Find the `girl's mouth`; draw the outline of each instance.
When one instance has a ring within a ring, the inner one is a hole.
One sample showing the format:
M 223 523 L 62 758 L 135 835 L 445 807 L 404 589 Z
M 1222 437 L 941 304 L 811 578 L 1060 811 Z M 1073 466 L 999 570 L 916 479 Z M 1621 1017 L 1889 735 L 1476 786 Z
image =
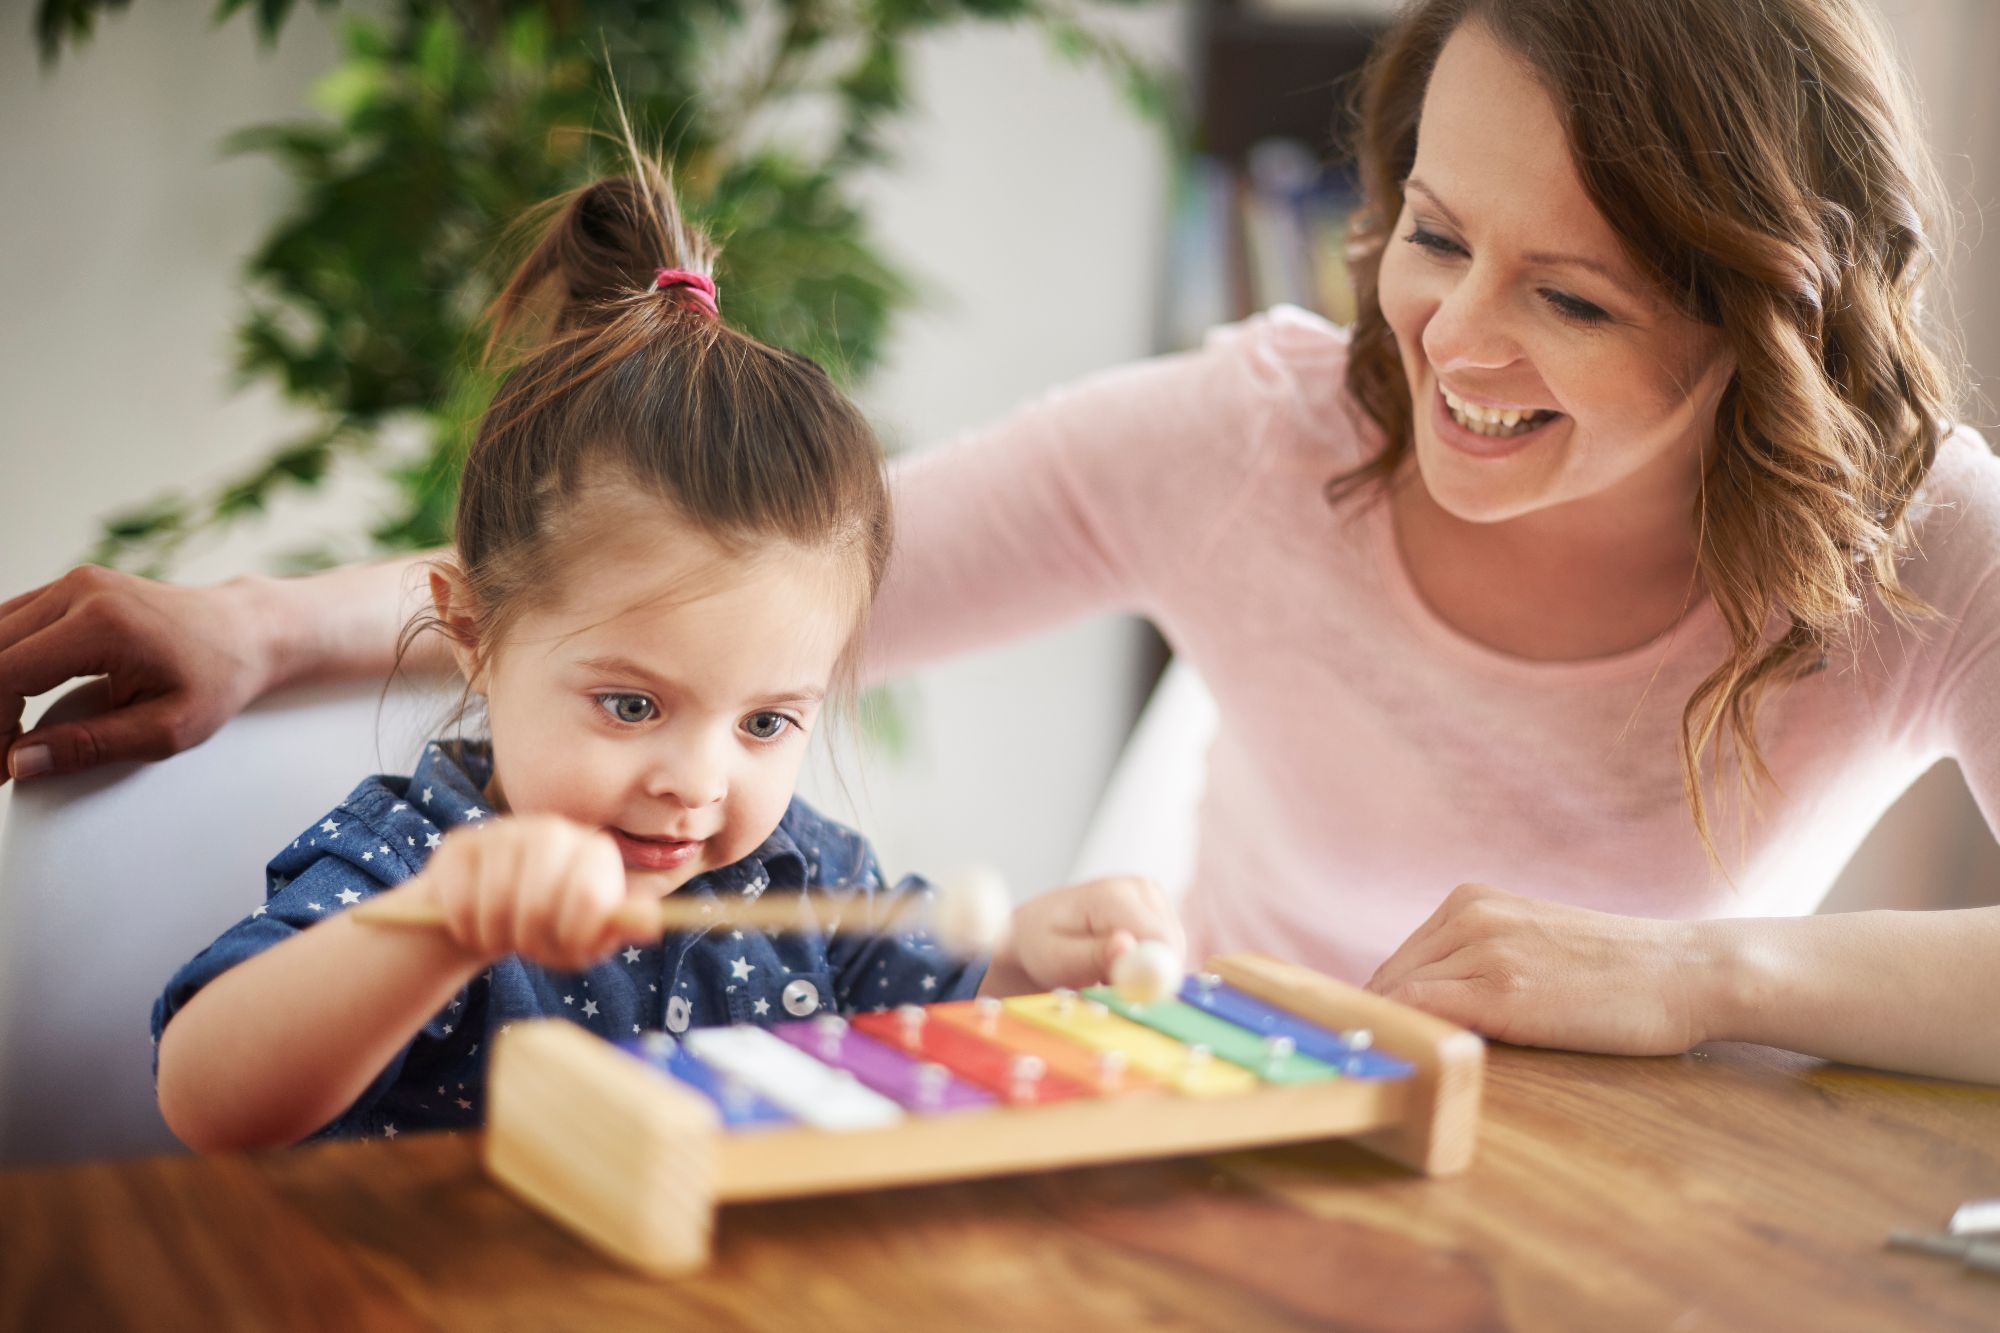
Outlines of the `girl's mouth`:
M 688 863 L 699 851 L 705 840 L 665 839 L 633 834 L 618 828 L 609 828 L 609 832 L 618 846 L 627 869 L 657 871 L 677 869 Z

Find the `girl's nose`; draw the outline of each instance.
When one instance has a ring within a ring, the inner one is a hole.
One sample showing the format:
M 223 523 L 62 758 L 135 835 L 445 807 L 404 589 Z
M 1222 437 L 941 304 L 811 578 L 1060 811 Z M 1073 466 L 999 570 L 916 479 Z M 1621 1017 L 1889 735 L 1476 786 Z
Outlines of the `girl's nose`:
M 658 755 L 646 781 L 647 793 L 656 798 L 671 799 L 688 808 L 700 808 L 721 802 L 728 788 L 726 764 L 714 745 L 703 739 L 670 744 Z

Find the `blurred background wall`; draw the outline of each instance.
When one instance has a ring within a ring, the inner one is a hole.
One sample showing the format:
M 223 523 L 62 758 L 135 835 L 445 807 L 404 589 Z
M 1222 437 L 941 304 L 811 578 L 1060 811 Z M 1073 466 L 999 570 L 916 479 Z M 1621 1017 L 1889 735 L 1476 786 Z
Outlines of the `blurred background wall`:
M 29 0 L 0 0 L 0 431 L 0 597 L 54 577 L 90 546 L 100 515 L 167 488 L 223 478 L 298 424 L 266 388 L 235 392 L 228 371 L 242 257 L 286 203 L 282 182 L 264 161 L 219 155 L 228 131 L 300 111 L 308 87 L 333 58 L 333 17 L 303 10 L 273 50 L 259 50 L 247 23 L 211 31 L 205 7 L 141 0 L 48 74 L 35 62 Z M 987 27 L 961 30 L 922 45 L 915 74 L 919 112 L 901 143 L 901 162 L 868 185 L 884 241 L 932 286 L 932 302 L 908 318 L 864 400 L 895 447 L 927 448 L 1055 384 L 1157 347 L 1172 166 L 1159 132 L 1140 123 L 1101 76 L 1053 58 L 1038 35 Z M 1059 881 L 1137 704 L 1146 650 L 1135 625 L 1108 620 L 926 671 L 899 692 L 913 740 L 902 756 L 844 756 L 838 784 L 820 775 L 813 784 L 875 837 L 893 871 L 992 861 L 1024 891 Z M 2000 95 L 1987 67 L 2000 45 L 2000 8 L 1981 0 L 1880 0 L 1913 67 L 1965 227 L 1953 285 L 1973 368 L 2000 383 L 2000 241 L 1983 237 L 1976 210 L 2000 196 Z M 1836 901 L 1925 904 L 1990 899 L 2000 887 L 2000 857 L 1949 767 L 1926 778 L 1864 849 Z M 1180 0 L 1135 12 L 1122 30 L 1138 48 L 1171 63 L 1199 62 L 1197 31 Z M 325 500 L 278 511 L 289 540 L 311 528 L 351 532 L 364 524 L 373 496 L 367 478 L 341 477 Z M 179 577 L 211 581 L 257 566 L 272 543 L 247 533 L 195 553 Z M 1032 299 L 1018 274 L 1024 262 L 1037 270 Z

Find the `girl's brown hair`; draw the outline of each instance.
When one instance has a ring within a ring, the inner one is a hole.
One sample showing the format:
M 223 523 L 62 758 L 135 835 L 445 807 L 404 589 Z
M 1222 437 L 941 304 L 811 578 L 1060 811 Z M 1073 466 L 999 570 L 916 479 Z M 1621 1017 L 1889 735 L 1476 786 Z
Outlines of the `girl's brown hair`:
M 1463 22 L 1478 21 L 1537 72 L 1563 124 L 1582 185 L 1638 265 L 1684 315 L 1717 327 L 1737 367 L 1715 415 L 1716 449 L 1694 512 L 1699 572 L 1729 631 L 1727 657 L 1686 702 L 1682 721 L 1683 781 L 1700 837 L 1714 853 L 1699 779 L 1703 752 L 1727 735 L 1747 792 L 1770 780 L 1754 735 L 1758 705 L 1774 688 L 1811 672 L 1866 624 L 1870 593 L 1897 615 L 1924 610 L 1899 582 L 1897 560 L 1908 544 L 1907 510 L 1945 431 L 1954 387 L 1920 332 L 1919 284 L 1934 259 L 1923 222 L 1937 191 L 1886 41 L 1853 0 L 1418 0 L 1376 50 L 1359 86 L 1356 149 L 1364 201 L 1351 252 L 1359 306 L 1346 375 L 1349 391 L 1386 441 L 1374 460 L 1330 484 L 1334 499 L 1395 474 L 1411 449 L 1411 401 L 1397 349 L 1377 296 L 1380 261 L 1401 213 L 1426 83 L 1446 40 Z
M 778 542 L 852 557 L 858 624 L 882 577 L 891 545 L 891 512 L 876 438 L 860 413 L 817 364 L 734 330 L 691 285 L 656 281 L 665 269 L 712 276 L 717 248 L 683 217 L 667 173 L 630 143 L 630 172 L 596 181 L 550 202 L 523 224 L 534 236 L 532 247 L 490 307 L 487 357 L 508 373 L 479 424 L 465 463 L 455 517 L 456 563 L 473 600 L 480 652 L 499 642 L 508 623 L 554 590 L 555 576 L 588 555 L 606 495 L 648 497 L 728 550 L 749 550 Z M 853 684 L 855 644 L 848 644 L 838 683 Z M 409 628 L 405 640 L 437 621 L 427 616 Z

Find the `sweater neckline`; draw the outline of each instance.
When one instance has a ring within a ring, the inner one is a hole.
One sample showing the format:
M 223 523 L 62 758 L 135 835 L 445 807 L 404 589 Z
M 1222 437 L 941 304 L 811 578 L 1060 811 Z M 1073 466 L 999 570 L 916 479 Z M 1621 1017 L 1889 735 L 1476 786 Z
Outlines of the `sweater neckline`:
M 1711 596 L 1704 591 L 1670 627 L 1642 644 L 1610 654 L 1579 659 L 1544 660 L 1518 656 L 1479 641 L 1446 622 L 1419 592 L 1405 563 L 1396 538 L 1393 513 L 1386 495 L 1379 495 L 1368 507 L 1369 540 L 1385 591 L 1401 617 L 1417 631 L 1453 657 L 1486 674 L 1526 681 L 1572 684 L 1617 679 L 1658 669 L 1675 652 L 1677 644 L 1697 644 L 1708 640 L 1719 623 L 1719 613 Z

